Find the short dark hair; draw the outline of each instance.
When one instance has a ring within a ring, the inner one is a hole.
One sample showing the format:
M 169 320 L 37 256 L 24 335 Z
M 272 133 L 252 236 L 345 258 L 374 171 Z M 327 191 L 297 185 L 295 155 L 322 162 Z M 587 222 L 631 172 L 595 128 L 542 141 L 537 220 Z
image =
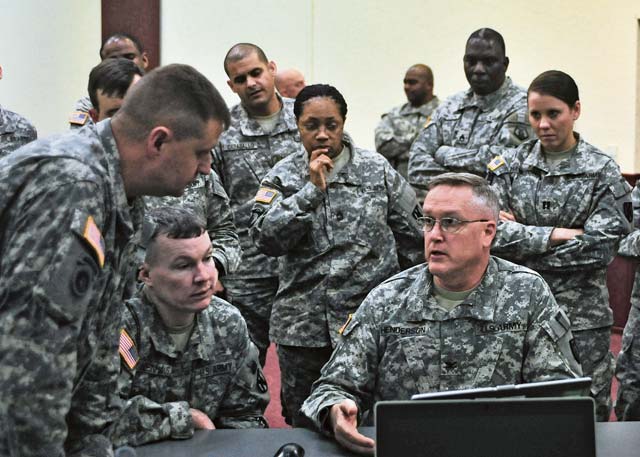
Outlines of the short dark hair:
M 134 140 L 142 140 L 155 126 L 164 125 L 172 129 L 177 140 L 202 136 L 207 121 L 214 120 L 220 121 L 225 129 L 230 125 L 230 114 L 225 102 L 219 92 L 207 78 L 191 66 L 182 64 L 170 64 L 153 70 L 132 87 L 114 119 L 123 118 L 122 129 L 125 135 Z
M 141 55 L 144 51 L 144 48 L 141 42 L 138 38 L 131 34 L 122 32 L 118 32 L 111 35 L 104 39 L 101 45 L 99 52 L 100 58 L 104 60 L 103 51 L 106 44 L 110 41 L 114 39 L 120 39 L 124 40 L 127 39 L 131 41 Z
M 541 95 L 548 95 L 559 99 L 565 102 L 569 107 L 573 108 L 579 99 L 579 93 L 578 88 L 573 78 L 569 75 L 561 71 L 555 70 L 550 70 L 542 73 L 535 78 L 531 83 L 527 92 L 528 96 L 531 92 L 535 92 Z
M 225 72 L 229 77 L 228 67 L 228 63 L 242 60 L 252 53 L 256 53 L 259 60 L 265 64 L 269 62 L 267 57 L 263 50 L 257 45 L 250 43 L 237 43 L 231 47 L 225 56 L 223 64 Z
M 145 215 L 142 233 L 143 238 L 142 243 L 146 249 L 146 254 L 145 261 L 149 261 L 154 255 L 155 242 L 160 234 L 172 239 L 187 239 L 199 237 L 206 231 L 206 224 L 202 217 L 195 213 L 190 209 L 177 206 L 161 206 L 148 211 Z
M 123 58 L 106 59 L 92 69 L 89 76 L 88 89 L 89 96 L 94 107 L 99 110 L 99 104 L 97 95 L 99 90 L 109 97 L 118 97 L 123 98 L 131 84 L 135 75 L 143 76 L 143 72 L 133 61 Z
M 473 32 L 468 38 L 467 43 L 473 39 L 482 39 L 494 42 L 499 45 L 502 49 L 504 55 L 506 56 L 506 47 L 504 39 L 501 34 L 493 29 L 489 28 L 482 28 Z
M 492 214 L 496 222 L 499 219 L 500 205 L 499 199 L 486 180 L 476 175 L 468 173 L 460 173 L 448 172 L 436 176 L 429 181 L 427 185 L 427 193 L 437 186 L 446 185 L 456 187 L 466 186 L 471 188 L 473 194 Z
M 347 110 L 347 104 L 341 93 L 333 86 L 325 84 L 316 84 L 307 86 L 300 91 L 295 100 L 293 110 L 297 121 L 303 113 L 304 105 L 310 99 L 318 97 L 327 97 L 333 99 L 338 106 L 340 113 L 342 116 L 343 122 L 346 118 Z

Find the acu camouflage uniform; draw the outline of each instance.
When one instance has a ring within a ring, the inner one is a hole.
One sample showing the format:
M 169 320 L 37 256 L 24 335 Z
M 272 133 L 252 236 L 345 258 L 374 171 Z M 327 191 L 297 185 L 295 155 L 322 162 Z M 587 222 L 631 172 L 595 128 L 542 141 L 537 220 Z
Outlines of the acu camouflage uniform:
M 619 381 L 615 409 L 618 420 L 623 421 L 640 421 L 640 289 L 640 271 L 636 271 L 631 301 L 631 307 L 623 333 L 621 350 L 618 356 L 616 366 L 616 376 Z M 635 258 L 636 263 L 640 258 L 640 179 L 634 187 L 632 194 L 635 230 L 620 242 L 619 255 Z
M 184 439 L 192 437 L 195 430 L 189 408 L 199 409 L 209 417 L 217 428 L 267 428 L 263 413 L 269 401 L 267 385 L 259 365 L 257 349 L 249 338 L 245 324 L 238 310 L 223 300 L 213 296 L 210 306 L 196 315 L 194 328 L 184 351 L 180 352 L 176 347 L 153 303 L 147 298 L 144 287 L 136 296 L 127 302 L 122 328 L 135 344 L 128 362 L 121 350 L 122 362 L 117 391 L 125 403 L 123 414 L 115 425 L 112 440 L 116 446 L 127 444 L 134 446 L 163 439 Z
M 259 252 L 252 240 L 249 231 L 252 205 L 261 181 L 267 173 L 277 162 L 296 149 L 300 141 L 293 111 L 293 99 L 277 97 L 283 103 L 278 122 L 271 133 L 265 133 L 255 119 L 251 118 L 240 103 L 231 109 L 231 127 L 221 135 L 218 146 L 214 149 L 213 167 L 220 177 L 228 195 L 243 254 L 242 262 L 235 274 L 224 277 L 224 283 L 229 301 L 240 310 L 247 323 L 250 335 L 260 351 L 260 358 L 263 366 L 269 342 L 269 321 L 273 299 L 278 287 L 277 279 L 278 271 L 277 261 Z
M 409 103 L 393 108 L 390 112 L 383 114 L 380 122 L 375 130 L 375 144 L 377 152 L 383 155 L 406 180 L 409 156 L 409 150 L 416 137 L 425 126 L 430 116 L 440 102 L 436 95 L 432 100 L 418 107 L 414 107 Z
M 37 133 L 35 127 L 26 118 L 14 112 L 5 109 L 0 106 L 0 158 L 37 138 Z
M 74 108 L 74 112 L 69 116 L 69 123 L 70 129 L 77 129 L 87 125 L 95 124 L 89 114 L 89 111 L 94 108 L 89 96 L 84 96 L 78 100 L 75 104 Z
M 77 452 L 81 455 L 104 456 L 112 455 L 111 444 L 105 436 L 107 426 L 120 413 L 120 402 L 115 393 L 119 363 L 117 353 L 120 318 L 125 297 L 119 267 L 141 218 L 136 209 L 130 209 L 120 173 L 120 161 L 110 122 L 106 120 L 98 125 L 32 143 L 0 160 L 0 341 L 0 431 L 0 455 L 41 456 L 56 457 Z
M 613 373 L 613 358 L 609 351 L 611 326 L 613 321 L 606 281 L 607 266 L 615 256 L 620 236 L 629 233 L 631 216 L 630 187 L 621 175 L 618 165 L 608 156 L 578 137 L 577 150 L 552 170 L 547 163 L 539 141 L 532 140 L 521 145 L 512 157 L 500 161 L 488 177 L 499 196 L 503 210 L 513 213 L 517 222 L 500 222 L 491 253 L 529 267 L 540 273 L 550 286 L 558 303 L 568 315 L 571 322 L 579 359 L 582 364 L 585 375 L 593 378 L 591 392 L 596 400 L 598 420 L 607 420 L 610 407 L 610 385 Z M 585 233 L 557 246 L 551 246 L 549 242 L 554 227 L 583 229 Z
M 221 276 L 235 271 L 239 266 L 242 254 L 230 206 L 228 197 L 217 174 L 212 170 L 209 175 L 201 175 L 185 189 L 184 194 L 180 197 L 144 197 L 147 210 L 164 206 L 179 206 L 189 208 L 204 220 L 213 245 L 213 255 L 218 270 Z
M 323 191 L 311 182 L 309 176 L 309 153 L 302 147 L 276 165 L 263 180 L 261 191 L 274 193 L 270 198 L 256 197 L 252 231 L 257 247 L 266 254 L 280 257 L 280 286 L 273 305 L 270 336 L 278 345 L 279 357 L 287 358 L 280 346 L 318 348 L 335 346 L 339 337 L 338 330 L 349 314 L 354 312 L 368 293 L 382 281 L 399 271 L 398 252 L 403 253 L 413 266 L 423 259 L 423 233 L 418 218 L 421 214 L 414 192 L 402 177 L 378 154 L 357 148 L 346 142 L 345 147 L 351 150 L 350 160 L 327 185 L 327 190 Z M 322 366 L 330 355 L 330 351 L 308 351 L 308 358 L 298 350 L 296 357 L 304 367 L 306 358 L 312 359 L 315 352 L 325 356 L 302 380 L 302 370 L 297 370 L 295 360 L 281 362 L 283 398 L 286 417 L 295 415 L 306 397 Z M 294 372 L 288 373 L 288 362 L 292 362 Z M 296 383 L 292 387 L 287 379 Z
M 571 334 L 569 320 L 556 303 L 548 287 L 539 275 L 529 269 L 492 257 L 481 283 L 464 301 L 449 312 L 439 306 L 433 295 L 433 277 L 425 264 L 409 269 L 389 279 L 371 292 L 344 328 L 341 341 L 314 386 L 313 392 L 301 409 L 321 430 L 328 431 L 327 415 L 330 406 L 346 399 L 354 400 L 358 406 L 360 422 L 371 422 L 374 403 L 383 400 L 406 400 L 418 393 L 522 383 L 575 377 L 581 375 L 581 370 L 570 349 Z M 362 420 L 362 413 L 368 413 L 368 418 Z
M 516 146 L 533 135 L 528 121 L 526 91 L 514 84 L 508 76 L 497 91 L 485 96 L 479 96 L 469 89 L 446 99 L 435 111 L 428 126 L 421 131 L 410 149 L 409 168 L 409 181 L 422 201 L 426 193 L 426 185 L 431 178 L 445 172 L 468 172 L 484 177 L 487 163 L 496 155 Z

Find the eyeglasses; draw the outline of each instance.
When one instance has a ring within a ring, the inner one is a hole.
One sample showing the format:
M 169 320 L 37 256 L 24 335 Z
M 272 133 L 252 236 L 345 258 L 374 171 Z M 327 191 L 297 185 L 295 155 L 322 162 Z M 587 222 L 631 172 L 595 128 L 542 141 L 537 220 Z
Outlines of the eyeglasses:
M 426 232 L 430 232 L 434 227 L 436 223 L 440 223 L 440 227 L 443 232 L 452 233 L 456 233 L 460 231 L 465 224 L 479 222 L 486 222 L 490 221 L 486 219 L 472 220 L 459 220 L 455 218 L 449 217 L 445 217 L 440 219 L 436 219 L 431 217 L 421 217 L 418 219 L 420 223 L 422 223 Z

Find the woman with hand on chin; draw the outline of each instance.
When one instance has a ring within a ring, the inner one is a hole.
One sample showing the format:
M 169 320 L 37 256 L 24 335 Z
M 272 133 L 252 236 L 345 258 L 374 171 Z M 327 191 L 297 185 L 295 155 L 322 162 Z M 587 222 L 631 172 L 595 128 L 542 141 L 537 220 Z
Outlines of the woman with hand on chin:
M 272 308 L 270 337 L 277 345 L 281 374 L 283 414 L 287 422 L 295 426 L 304 424 L 305 420 L 298 411 L 340 337 L 340 329 L 354 312 L 371 289 L 400 270 L 399 253 L 410 265 L 424 261 L 422 228 L 418 220 L 421 213 L 413 190 L 380 154 L 358 148 L 344 131 L 347 109 L 346 101 L 337 89 L 328 85 L 312 85 L 304 88 L 297 97 L 293 108 L 303 146 L 279 162 L 262 181 L 253 209 L 251 233 L 259 249 L 268 255 L 279 257 L 279 288 Z
M 609 351 L 611 326 L 613 322 L 606 282 L 607 265 L 614 259 L 619 239 L 630 231 L 631 211 L 630 189 L 614 160 L 584 140 L 573 128 L 581 112 L 578 89 L 573 79 L 562 71 L 547 71 L 535 78 L 528 90 L 528 106 L 529 120 L 538 138 L 521 144 L 512 157 L 498 157 L 489 164 L 488 179 L 500 197 L 502 208 L 499 226 L 491 253 L 531 268 L 541 274 L 550 286 L 558 303 L 569 317 L 574 338 L 572 349 L 583 367 L 584 375 L 593 378 L 591 393 L 596 401 L 596 416 L 599 421 L 608 421 L 611 406 L 610 389 L 614 363 Z

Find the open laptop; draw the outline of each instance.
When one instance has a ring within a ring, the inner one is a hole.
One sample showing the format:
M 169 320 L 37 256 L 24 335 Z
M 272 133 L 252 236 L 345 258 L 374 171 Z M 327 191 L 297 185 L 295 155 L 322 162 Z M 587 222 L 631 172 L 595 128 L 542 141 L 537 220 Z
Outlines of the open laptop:
M 477 388 L 416 394 L 411 397 L 412 400 L 463 399 L 492 398 L 515 397 L 540 398 L 541 397 L 557 397 L 588 396 L 590 387 L 592 381 L 590 377 L 582 377 L 557 380 L 517 384 L 502 385 L 494 387 Z
M 594 401 L 587 397 L 567 398 L 540 398 L 410 401 L 381 401 L 375 405 L 376 457 L 529 457 L 595 457 Z

